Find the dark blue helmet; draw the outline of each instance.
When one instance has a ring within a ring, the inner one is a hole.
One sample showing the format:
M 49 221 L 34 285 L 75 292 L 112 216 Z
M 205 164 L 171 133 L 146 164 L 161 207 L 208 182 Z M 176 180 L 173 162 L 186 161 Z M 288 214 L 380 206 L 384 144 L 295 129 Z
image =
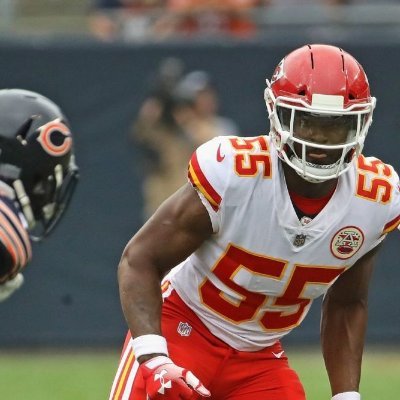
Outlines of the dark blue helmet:
M 37 93 L 19 89 L 5 89 L 0 91 L 0 179 L 13 188 L 22 211 L 27 221 L 32 239 L 39 240 L 46 236 L 55 226 L 66 209 L 73 193 L 78 179 L 78 167 L 76 166 L 73 148 L 73 140 L 68 122 L 61 110 L 56 104 L 47 98 Z

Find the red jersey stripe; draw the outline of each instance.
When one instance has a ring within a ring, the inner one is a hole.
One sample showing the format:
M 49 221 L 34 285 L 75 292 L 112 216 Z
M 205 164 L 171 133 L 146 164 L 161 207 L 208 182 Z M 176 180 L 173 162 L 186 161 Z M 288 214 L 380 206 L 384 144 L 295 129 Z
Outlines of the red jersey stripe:
M 388 223 L 384 226 L 383 234 L 384 234 L 388 233 L 392 231 L 398 227 L 400 223 L 400 215 Z
M 201 193 L 205 196 L 210 203 L 214 210 L 218 211 L 222 199 L 221 197 L 206 178 L 199 165 L 196 153 L 194 153 L 190 161 L 188 175 L 189 179 L 194 186 L 199 189 Z

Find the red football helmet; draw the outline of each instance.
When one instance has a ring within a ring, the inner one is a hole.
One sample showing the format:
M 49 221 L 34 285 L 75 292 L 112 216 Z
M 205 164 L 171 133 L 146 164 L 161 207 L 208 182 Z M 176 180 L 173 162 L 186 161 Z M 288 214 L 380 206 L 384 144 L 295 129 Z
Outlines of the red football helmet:
M 376 101 L 371 95 L 367 77 L 361 65 L 349 54 L 337 47 L 319 44 L 303 46 L 289 54 L 279 63 L 270 81 L 267 80 L 267 87 L 264 95 L 271 125 L 271 136 L 280 158 L 297 171 L 300 176 L 311 182 L 321 182 L 338 177 L 350 167 L 352 158 L 361 153 L 367 133 L 372 121 L 372 116 Z M 328 164 L 310 162 L 306 159 L 311 148 L 318 152 L 335 151 L 339 156 Z M 317 129 L 343 132 L 341 139 L 320 141 L 312 140 L 312 131 Z M 310 135 L 299 135 L 296 130 L 310 130 Z

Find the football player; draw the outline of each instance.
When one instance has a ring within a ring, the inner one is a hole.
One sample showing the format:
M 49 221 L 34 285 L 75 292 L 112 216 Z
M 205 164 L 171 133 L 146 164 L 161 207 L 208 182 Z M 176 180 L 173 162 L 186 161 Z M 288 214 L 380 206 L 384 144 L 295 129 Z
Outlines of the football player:
M 265 99 L 271 126 L 270 135 L 255 137 L 218 137 L 199 147 L 189 162 L 189 183 L 170 197 L 128 243 L 121 258 L 118 272 L 121 301 L 129 331 L 109 399 L 152 400 L 197 399 L 210 396 L 214 400 L 305 400 L 305 393 L 297 375 L 290 367 L 280 340 L 303 321 L 314 299 L 324 294 L 321 327 L 322 348 L 332 393 L 332 400 L 360 400 L 359 385 L 367 315 L 368 284 L 380 244 L 400 223 L 400 202 L 399 177 L 392 167 L 376 158 L 363 156 L 362 151 L 375 105 L 363 67 L 351 55 L 339 48 L 327 45 L 307 45 L 292 52 L 280 62 L 265 90 Z M 165 278 L 160 292 L 160 280 L 172 268 Z
M 59 107 L 49 99 L 37 93 L 19 89 L 0 89 L 0 301 L 5 300 L 23 284 L 22 272 L 32 256 L 31 240 L 40 241 L 51 232 L 66 210 L 78 180 L 78 169 L 75 163 L 73 148 L 73 141 L 69 124 Z

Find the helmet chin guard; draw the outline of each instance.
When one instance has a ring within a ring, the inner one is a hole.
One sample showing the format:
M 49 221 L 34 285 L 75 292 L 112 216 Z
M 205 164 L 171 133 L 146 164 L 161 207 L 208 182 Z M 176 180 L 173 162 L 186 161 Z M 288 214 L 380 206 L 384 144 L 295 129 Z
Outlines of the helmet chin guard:
M 342 168 L 341 172 L 338 174 L 333 171 L 339 170 L 340 160 L 333 164 L 323 165 L 314 164 L 306 161 L 303 163 L 300 162 L 298 157 L 292 156 L 290 161 L 291 165 L 302 178 L 312 183 L 318 183 L 327 180 L 331 179 L 332 174 L 335 174 L 335 176 L 339 176 L 339 175 L 347 170 L 348 166 L 346 168 Z
M 267 86 L 264 95 L 271 126 L 270 135 L 280 158 L 298 173 L 301 177 L 310 182 L 317 183 L 337 178 L 349 169 L 353 158 L 361 154 L 366 136 L 372 121 L 372 115 L 377 100 L 370 96 L 367 78 L 362 68 L 354 58 L 337 47 L 325 45 L 303 46 L 283 59 L 276 69 L 271 80 L 267 80 Z M 322 158 L 327 159 L 324 163 L 310 158 L 309 153 L 325 154 Z M 324 140 L 316 140 L 314 137 L 316 130 L 325 133 Z M 339 141 L 333 132 L 339 132 L 344 137 Z M 336 153 L 334 161 L 326 155 Z

